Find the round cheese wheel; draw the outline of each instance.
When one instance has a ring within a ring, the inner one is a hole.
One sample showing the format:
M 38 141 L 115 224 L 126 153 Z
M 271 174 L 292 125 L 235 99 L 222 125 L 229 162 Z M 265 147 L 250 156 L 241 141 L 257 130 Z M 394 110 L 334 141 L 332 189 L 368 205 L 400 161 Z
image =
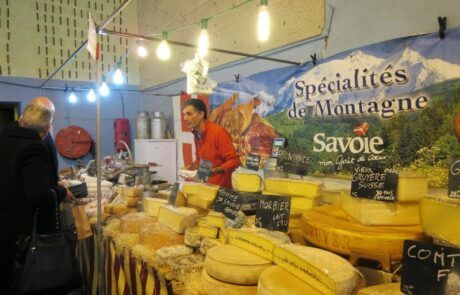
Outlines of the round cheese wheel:
M 141 227 L 155 222 L 157 221 L 157 218 L 151 217 L 147 215 L 144 213 L 130 213 L 132 214 L 127 214 L 121 217 L 120 231 L 123 233 L 139 233 Z
M 261 273 L 265 268 L 272 265 L 271 262 L 247 251 L 231 245 L 222 245 L 209 249 L 207 252 L 205 264 L 208 274 L 219 280 L 227 283 L 243 285 L 257 285 L 258 280 Z
M 267 267 L 262 273 L 259 278 L 257 290 L 257 295 L 278 295 L 282 294 L 297 295 L 309 294 L 310 295 L 318 295 L 323 294 L 295 276 L 291 274 L 279 266 L 273 265 L 274 266 Z
M 205 294 L 212 295 L 257 295 L 257 286 L 250 286 L 236 285 L 227 283 L 217 280 L 212 277 L 207 273 L 206 269 L 204 269 L 202 275 L 202 283 Z
M 157 250 L 163 247 L 175 245 L 183 243 L 183 236 L 174 232 L 165 225 L 155 222 L 142 227 L 139 232 L 139 244 L 149 246 L 152 250 Z

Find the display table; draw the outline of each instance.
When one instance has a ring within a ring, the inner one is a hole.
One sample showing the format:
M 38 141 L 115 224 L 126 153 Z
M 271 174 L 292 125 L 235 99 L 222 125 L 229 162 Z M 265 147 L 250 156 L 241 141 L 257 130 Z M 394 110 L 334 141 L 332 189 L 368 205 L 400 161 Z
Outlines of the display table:
M 155 294 L 168 295 L 173 293 L 170 281 L 158 274 L 157 270 L 146 262 L 132 256 L 130 251 L 124 251 L 124 255 L 119 253 L 113 240 L 109 239 L 103 241 L 104 253 L 105 279 L 105 287 L 104 294 L 110 295 L 121 294 L 119 295 L 134 294 L 147 294 L 145 295 Z M 94 234 L 92 237 L 79 241 L 77 248 L 77 255 L 83 277 L 83 282 L 86 290 L 86 294 L 97 294 L 98 282 L 98 256 L 96 235 Z

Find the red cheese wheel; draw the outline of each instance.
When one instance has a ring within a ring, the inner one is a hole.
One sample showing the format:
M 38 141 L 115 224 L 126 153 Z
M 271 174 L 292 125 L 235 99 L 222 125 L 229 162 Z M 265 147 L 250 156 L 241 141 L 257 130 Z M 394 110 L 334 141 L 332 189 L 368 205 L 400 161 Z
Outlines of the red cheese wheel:
M 90 135 L 86 130 L 81 127 L 77 126 L 68 126 L 68 127 L 61 129 L 57 134 L 55 139 L 56 147 L 59 153 L 64 157 L 72 159 L 77 159 L 82 157 L 86 155 L 89 151 L 92 143 L 92 139 Z

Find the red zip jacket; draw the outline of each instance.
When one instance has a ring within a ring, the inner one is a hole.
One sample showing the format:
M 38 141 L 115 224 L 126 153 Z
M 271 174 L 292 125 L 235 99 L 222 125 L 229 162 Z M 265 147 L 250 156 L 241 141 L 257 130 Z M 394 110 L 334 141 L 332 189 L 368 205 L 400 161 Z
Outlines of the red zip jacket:
M 233 146 L 230 134 L 222 127 L 220 125 L 207 121 L 199 139 L 196 131 L 193 131 L 196 150 L 196 162 L 199 163 L 201 159 L 209 161 L 213 164 L 211 168 L 221 167 L 224 171 L 224 173 L 219 173 L 209 176 L 208 183 L 216 184 L 226 188 L 232 188 L 231 181 L 231 174 L 241 163 L 238 154 Z

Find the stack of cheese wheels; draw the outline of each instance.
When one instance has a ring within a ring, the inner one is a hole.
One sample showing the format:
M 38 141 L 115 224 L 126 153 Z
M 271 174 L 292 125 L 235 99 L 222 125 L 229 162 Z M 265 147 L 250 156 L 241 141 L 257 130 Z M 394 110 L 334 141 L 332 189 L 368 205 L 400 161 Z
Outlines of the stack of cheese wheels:
M 267 267 L 262 273 L 259 278 L 257 289 L 257 295 L 302 295 L 306 294 L 311 295 L 318 295 L 322 294 L 317 290 L 294 275 L 293 275 L 277 265 L 272 265 L 274 266 Z
M 155 222 L 142 227 L 139 232 L 139 244 L 147 246 L 153 250 L 157 250 L 163 247 L 175 245 L 182 244 L 184 239 L 182 235 L 176 233 L 170 229 L 165 225 Z
M 137 212 L 139 213 L 135 213 L 127 214 L 121 217 L 120 231 L 123 233 L 139 233 L 141 227 L 142 227 L 149 224 L 157 222 L 157 218 L 151 217 L 146 214 L 142 212 Z
M 226 244 L 214 247 L 207 251 L 205 262 L 205 269 L 203 275 L 203 286 L 208 294 L 256 294 L 258 280 L 260 275 L 264 269 L 272 265 L 271 262 L 256 255 L 234 246 Z
M 313 208 L 304 213 L 302 217 L 302 229 L 305 239 L 312 244 L 318 247 L 337 253 L 347 255 L 351 255 L 360 254 L 359 258 L 376 259 L 376 253 L 387 258 L 380 261 L 385 271 L 391 271 L 391 266 L 388 260 L 395 261 L 402 259 L 403 249 L 403 243 L 405 239 L 416 240 L 426 240 L 426 236 L 424 235 L 420 226 L 365 226 L 353 219 L 337 206 L 328 205 Z
M 421 221 L 424 232 L 428 235 L 442 241 L 451 246 L 460 247 L 460 199 L 456 199 L 445 196 L 428 196 L 421 199 Z
M 352 294 L 358 283 L 358 279 L 357 270 L 347 261 L 341 257 L 330 252 L 315 248 L 292 244 L 283 244 L 275 247 L 274 254 L 274 263 L 289 272 L 316 289 L 325 294 L 331 294 L 345 295 Z
M 398 282 L 394 283 L 390 283 L 378 285 L 376 285 L 364 288 L 359 290 L 357 294 L 360 295 L 400 295 L 404 294 L 400 291 L 400 284 L 401 283 Z

